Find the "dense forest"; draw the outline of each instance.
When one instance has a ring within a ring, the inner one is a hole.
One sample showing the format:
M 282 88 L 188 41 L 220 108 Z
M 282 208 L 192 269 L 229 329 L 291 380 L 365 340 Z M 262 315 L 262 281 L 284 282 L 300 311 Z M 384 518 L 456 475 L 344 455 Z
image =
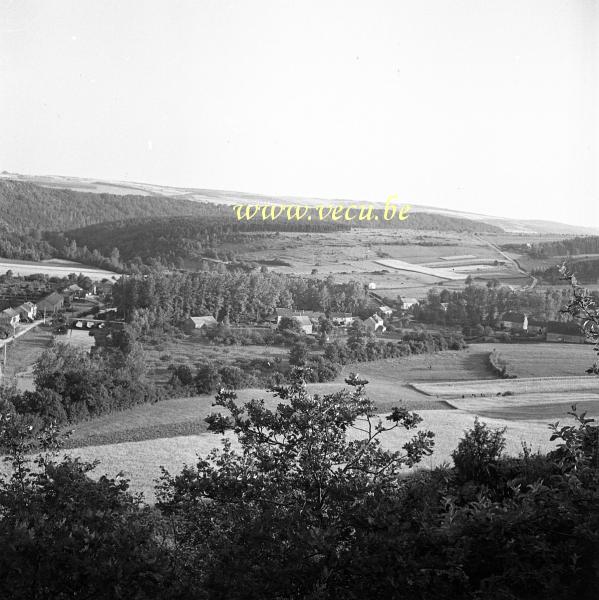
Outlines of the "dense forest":
M 170 267 L 182 267 L 184 259 L 198 259 L 202 257 L 234 260 L 235 256 L 231 251 L 220 253 L 221 244 L 247 241 L 247 233 L 261 235 L 265 232 L 296 231 L 316 233 L 343 230 L 349 230 L 349 226 L 330 222 L 301 222 L 238 221 L 230 214 L 219 213 L 201 216 L 137 219 L 108 223 L 104 223 L 66 232 L 64 238 L 74 242 L 80 246 L 84 245 L 108 256 L 116 247 L 123 260 L 137 264 L 160 264 Z M 51 239 L 53 245 L 58 245 L 57 239 Z
M 203 215 L 207 213 L 213 214 L 221 209 L 215 204 L 205 204 L 178 199 L 163 197 L 82 192 L 65 189 L 43 187 L 28 183 L 8 180 L 0 180 L 0 225 L 4 225 L 7 230 L 20 233 L 26 233 L 32 230 L 45 231 L 64 231 L 102 222 L 156 216 Z

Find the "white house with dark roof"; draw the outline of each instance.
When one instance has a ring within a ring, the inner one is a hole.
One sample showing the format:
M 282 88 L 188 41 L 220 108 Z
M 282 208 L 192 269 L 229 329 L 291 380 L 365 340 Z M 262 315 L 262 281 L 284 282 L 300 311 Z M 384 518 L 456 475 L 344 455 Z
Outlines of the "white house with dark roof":
M 374 314 L 368 318 L 363 321 L 365 328 L 369 331 L 375 332 L 378 330 L 385 333 L 386 329 L 383 320 L 378 314 Z
M 30 302 L 25 302 L 14 309 L 19 313 L 20 321 L 32 321 L 36 319 L 37 313 L 37 307 L 34 303 Z
M 526 314 L 519 312 L 508 311 L 502 315 L 499 323 L 502 328 L 507 330 L 514 331 L 527 331 L 528 327 L 528 318 Z
M 324 318 L 325 316 L 324 312 L 305 310 L 300 310 L 284 308 L 276 308 L 275 313 L 277 321 L 276 320 L 277 325 L 280 323 L 281 319 L 286 318 L 307 317 L 312 321 L 317 322 L 320 318 Z
M 215 328 L 218 324 L 215 318 L 211 315 L 204 315 L 206 316 L 189 317 L 184 323 L 183 328 L 188 332 L 196 331 L 198 330 L 204 332 L 208 329 Z
M 418 300 L 415 298 L 402 298 L 402 308 L 403 310 L 407 310 L 414 306 L 418 304 Z
M 337 326 L 347 326 L 352 324 L 355 319 L 352 313 L 336 312 L 331 312 L 329 316 L 333 324 Z
M 11 308 L 6 308 L 0 312 L 0 324 L 14 328 L 19 322 L 20 318 L 19 314 L 15 309 Z

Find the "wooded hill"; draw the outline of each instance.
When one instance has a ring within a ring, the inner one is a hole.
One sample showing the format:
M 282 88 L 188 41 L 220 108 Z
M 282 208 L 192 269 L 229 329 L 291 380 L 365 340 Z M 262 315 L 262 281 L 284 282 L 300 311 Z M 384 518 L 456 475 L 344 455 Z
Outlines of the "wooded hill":
M 80 192 L 71 190 L 41 187 L 33 184 L 8 180 L 0 180 L 0 225 L 4 225 L 7 230 L 21 233 L 33 230 L 52 231 L 63 231 L 83 227 L 97 223 L 145 217 L 164 217 L 169 216 L 213 214 L 228 208 L 213 204 L 206 204 L 185 200 L 163 197 Z

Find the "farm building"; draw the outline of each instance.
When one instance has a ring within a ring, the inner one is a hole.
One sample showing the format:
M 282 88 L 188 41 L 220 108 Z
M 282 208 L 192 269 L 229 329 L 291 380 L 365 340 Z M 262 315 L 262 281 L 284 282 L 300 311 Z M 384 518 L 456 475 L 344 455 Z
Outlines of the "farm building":
M 184 322 L 183 328 L 186 332 L 190 333 L 193 331 L 198 331 L 204 332 L 208 329 L 211 329 L 217 326 L 218 323 L 214 317 L 210 315 L 206 315 L 208 316 L 190 317 Z
M 334 312 L 330 312 L 330 319 L 334 325 L 341 326 L 347 326 L 352 324 L 354 320 L 354 316 L 350 313 Z
M 36 318 L 37 314 L 37 307 L 34 303 L 30 302 L 25 302 L 19 306 L 15 309 L 19 314 L 21 321 L 26 321 L 28 320 L 32 321 Z
M 64 305 L 64 297 L 60 294 L 55 291 L 38 302 L 37 305 L 38 312 L 46 314 L 49 313 L 54 313 L 62 309 Z
M 393 309 L 388 306 L 384 305 L 383 305 L 378 308 L 381 315 L 387 317 L 391 316 L 394 311 L 393 310 Z
M 374 332 L 380 329 L 382 333 L 385 332 L 386 328 L 381 317 L 377 314 L 373 314 L 372 316 L 364 320 L 364 325 L 367 330 Z
M 275 312 L 277 325 L 279 324 L 282 318 L 286 318 L 307 317 L 313 321 L 317 321 L 321 318 L 325 318 L 325 313 L 317 311 L 302 310 L 298 310 L 283 308 L 276 308 Z
M 300 329 L 306 334 L 313 334 L 313 327 L 312 320 L 307 316 L 298 315 L 290 317 L 299 324 Z
M 573 321 L 567 322 L 551 321 L 547 323 L 547 328 L 546 341 L 549 342 L 574 343 L 585 344 L 586 339 L 579 325 Z
M 499 326 L 504 329 L 512 331 L 527 331 L 528 327 L 528 317 L 524 313 L 514 312 L 507 312 L 502 315 L 499 322 Z
M 19 313 L 15 309 L 11 308 L 7 308 L 0 312 L 0 324 L 15 328 L 19 321 Z
M 67 297 L 72 298 L 84 299 L 88 294 L 84 289 L 77 284 L 73 283 L 62 290 L 62 294 Z
M 402 308 L 403 310 L 407 310 L 418 304 L 418 300 L 415 298 L 403 298 L 402 301 Z

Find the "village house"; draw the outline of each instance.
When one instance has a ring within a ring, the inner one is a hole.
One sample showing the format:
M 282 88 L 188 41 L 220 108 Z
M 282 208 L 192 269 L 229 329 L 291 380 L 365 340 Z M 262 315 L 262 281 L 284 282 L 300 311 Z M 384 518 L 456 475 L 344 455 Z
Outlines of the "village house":
M 77 284 L 73 283 L 62 290 L 62 294 L 66 297 L 72 299 L 85 299 L 88 294 L 86 291 Z
M 414 306 L 418 304 L 418 300 L 415 298 L 402 298 L 402 309 L 404 310 L 408 310 Z
M 302 332 L 309 335 L 313 333 L 313 324 L 311 319 L 307 316 L 297 315 L 290 317 L 290 318 L 297 322 Z
M 383 305 L 378 308 L 380 314 L 384 317 L 389 317 L 394 313 L 393 309 L 388 306 L 384 305 Z
M 304 310 L 299 310 L 283 308 L 276 308 L 275 310 L 276 322 L 277 326 L 280 323 L 281 319 L 286 318 L 307 317 L 312 321 L 317 323 L 320 318 L 325 318 L 324 312 Z
M 64 307 L 64 297 L 60 294 L 56 292 L 52 292 L 52 293 L 41 300 L 37 304 L 37 309 L 38 313 L 43 315 L 56 313 Z
M 330 320 L 332 321 L 333 325 L 340 326 L 347 326 L 351 325 L 354 321 L 354 317 L 351 313 L 335 312 L 331 312 L 329 316 Z
M 17 307 L 15 310 L 19 313 L 20 319 L 22 321 L 32 321 L 36 319 L 37 313 L 37 307 L 34 303 L 30 302 L 25 302 Z
M 206 333 L 207 330 L 215 328 L 218 324 L 215 318 L 210 315 L 205 315 L 207 316 L 190 317 L 185 321 L 183 325 L 183 329 L 188 333 L 195 331 L 199 331 L 202 333 Z
M 499 322 L 499 326 L 503 329 L 513 331 L 527 331 L 528 327 L 528 317 L 524 313 L 516 312 L 505 312 L 502 316 Z
M 384 333 L 386 330 L 383 320 L 379 315 L 375 314 L 368 318 L 363 321 L 365 327 L 368 331 L 375 332 L 380 329 L 380 331 Z
M 0 312 L 0 324 L 6 326 L 14 328 L 18 324 L 19 320 L 19 313 L 12 308 L 6 308 Z
M 575 343 L 581 344 L 587 342 L 586 338 L 579 325 L 573 321 L 565 322 L 549 321 L 547 324 L 546 342 Z

